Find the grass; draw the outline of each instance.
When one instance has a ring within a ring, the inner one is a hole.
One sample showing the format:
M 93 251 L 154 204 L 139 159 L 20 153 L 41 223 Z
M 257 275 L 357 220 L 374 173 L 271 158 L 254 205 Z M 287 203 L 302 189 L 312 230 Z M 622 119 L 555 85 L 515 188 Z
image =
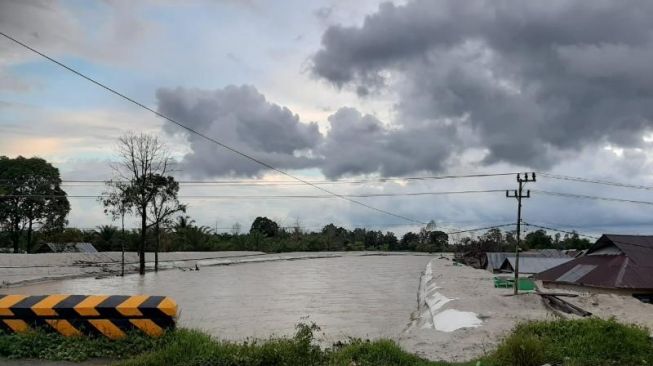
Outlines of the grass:
M 117 365 L 124 366 L 174 365 L 183 366 L 258 366 L 307 365 L 352 366 L 450 366 L 454 364 L 426 360 L 404 351 L 393 341 L 384 339 L 372 341 L 355 339 L 324 349 L 316 345 L 314 335 L 318 329 L 315 325 L 299 324 L 293 337 L 238 343 L 219 341 L 200 331 L 179 329 L 158 339 L 152 339 L 133 333 L 126 340 L 110 341 L 100 338 L 66 338 L 53 334 L 38 332 L 16 335 L 10 334 L 0 335 L 0 357 L 13 358 L 30 358 L 77 361 L 98 357 L 117 360 Z M 622 365 L 626 366 L 653 365 L 653 343 L 646 329 L 635 326 L 621 324 L 613 320 L 585 319 L 530 322 L 518 325 L 493 353 L 481 358 L 457 366 L 538 366 L 548 363 L 569 366 Z
M 633 325 L 625 325 L 612 320 L 603 320 L 596 318 L 591 318 L 582 320 L 564 321 L 546 321 L 526 323 L 517 326 L 512 333 L 499 347 L 493 357 L 499 364 L 524 366 L 537 365 L 543 365 L 543 361 L 571 366 L 626 365 L 653 365 L 653 342 L 650 337 L 647 329 Z M 541 363 L 530 363 L 524 358 L 529 358 Z
M 131 357 L 148 352 L 154 349 L 161 349 L 167 337 L 155 339 L 136 333 L 130 334 L 125 339 L 114 341 L 101 337 L 64 337 L 55 333 L 38 331 L 16 334 L 3 334 L 0 329 L 0 365 L 2 358 L 17 359 L 44 359 L 49 360 L 82 361 L 92 358 L 119 359 Z

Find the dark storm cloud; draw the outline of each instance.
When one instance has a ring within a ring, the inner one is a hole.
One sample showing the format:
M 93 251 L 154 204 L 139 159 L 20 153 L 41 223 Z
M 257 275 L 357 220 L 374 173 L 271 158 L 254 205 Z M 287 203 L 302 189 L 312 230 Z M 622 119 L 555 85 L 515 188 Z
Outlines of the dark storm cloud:
M 269 102 L 253 86 L 229 86 L 219 90 L 175 89 L 160 89 L 157 93 L 159 111 L 207 135 L 218 139 L 241 151 L 282 169 L 319 168 L 327 177 L 334 178 L 349 174 L 381 173 L 386 176 L 396 176 L 421 170 L 440 171 L 443 167 L 443 163 L 456 149 L 450 147 L 457 139 L 456 130 L 449 125 L 433 122 L 409 126 L 399 129 L 390 129 L 374 116 L 364 115 L 352 108 L 342 108 L 328 118 L 331 128 L 326 136 L 321 135 L 316 123 L 304 123 L 288 109 Z M 181 168 L 185 173 L 196 176 L 241 175 L 251 176 L 258 174 L 266 168 L 247 159 L 227 151 L 193 134 L 188 134 L 191 151 L 183 157 Z M 184 132 L 175 126 L 169 124 L 164 127 L 169 134 Z
M 576 151 L 586 144 L 606 143 L 629 147 L 642 144 L 642 134 L 653 128 L 653 2 L 647 1 L 438 1 L 417 0 L 401 6 L 384 4 L 359 27 L 332 26 L 323 34 L 322 47 L 313 57 L 313 73 L 340 87 L 351 86 L 364 95 L 388 86 L 398 92 L 397 120 L 403 127 L 385 135 L 386 140 L 426 121 L 441 120 L 456 120 L 455 128 L 470 129 L 476 138 L 466 146 L 486 149 L 485 163 L 508 162 L 520 165 L 545 168 L 554 164 L 560 152 Z M 435 137 L 441 133 L 436 129 L 422 131 Z
M 301 123 L 298 116 L 288 109 L 269 102 L 253 86 L 229 86 L 223 89 L 214 90 L 182 89 L 160 89 L 157 93 L 159 111 L 179 121 L 198 131 L 222 141 L 239 150 L 259 158 L 276 167 L 286 169 L 296 169 L 314 166 L 317 162 L 306 154 L 322 140 L 316 123 Z M 227 175 L 255 175 L 265 168 L 252 161 L 227 151 L 192 133 L 188 137 L 192 151 L 183 158 L 181 168 L 190 174 L 204 176 Z M 167 132 L 173 133 L 181 132 L 176 126 L 166 125 Z
M 319 151 L 325 158 L 321 166 L 322 171 L 328 178 L 335 178 L 347 174 L 360 174 L 379 173 L 384 176 L 399 176 L 420 170 L 439 171 L 443 169 L 443 162 L 455 151 L 450 148 L 456 137 L 453 128 L 432 123 L 419 126 L 408 126 L 397 130 L 387 129 L 376 117 L 369 115 L 364 115 L 352 108 L 342 108 L 329 117 L 331 128 L 324 142 Z

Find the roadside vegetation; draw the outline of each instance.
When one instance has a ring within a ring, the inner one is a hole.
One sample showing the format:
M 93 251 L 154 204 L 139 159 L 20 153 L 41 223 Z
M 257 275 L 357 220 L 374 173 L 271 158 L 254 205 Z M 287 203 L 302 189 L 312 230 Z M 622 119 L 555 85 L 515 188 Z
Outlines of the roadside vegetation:
M 399 237 L 392 233 L 358 228 L 351 230 L 331 224 L 326 225 L 320 229 L 307 231 L 299 224 L 287 228 L 266 217 L 257 217 L 249 228 L 242 230 L 240 223 L 228 232 L 217 232 L 209 227 L 198 225 L 188 216 L 181 215 L 167 225 L 161 227 L 157 235 L 153 228 L 146 237 L 146 251 L 154 251 L 158 244 L 160 252 L 182 251 L 261 251 L 270 253 L 308 251 L 362 251 L 454 252 L 459 251 L 483 253 L 487 251 L 513 251 L 515 244 L 515 232 L 492 229 L 482 235 L 472 237 L 452 238 L 444 232 L 437 230 L 428 230 L 424 228 L 417 232 L 408 232 Z M 137 251 L 141 242 L 140 230 L 126 230 L 123 234 L 117 226 L 105 225 L 92 229 L 67 228 L 50 232 L 34 232 L 32 252 L 47 250 L 46 242 L 60 243 L 83 242 L 92 243 L 99 251 L 121 251 L 123 242 L 127 251 Z M 543 230 L 529 232 L 522 240 L 523 250 L 552 248 L 559 249 L 585 249 L 592 245 L 589 241 L 574 234 L 550 236 Z M 9 234 L 0 232 L 0 247 L 10 248 Z M 25 250 L 26 234 L 20 237 L 21 251 Z
M 114 341 L 98 338 L 67 338 L 57 335 L 38 332 L 18 335 L 10 334 L 0 335 L 0 358 L 64 360 L 79 361 L 91 358 L 116 359 L 116 365 L 125 366 L 175 365 L 192 366 L 218 365 L 222 366 L 299 365 L 370 366 L 374 365 L 429 366 L 539 366 L 546 363 L 569 366 L 621 365 L 626 366 L 653 365 L 653 343 L 646 329 L 631 325 L 624 325 L 612 320 L 584 319 L 530 322 L 519 325 L 500 345 L 496 351 L 480 359 L 455 364 L 429 361 L 403 351 L 394 341 L 381 339 L 373 341 L 353 339 L 326 349 L 317 346 L 314 336 L 319 329 L 315 325 L 299 324 L 293 337 L 238 343 L 219 341 L 200 331 L 181 329 L 171 332 L 158 339 L 152 339 L 133 333 L 126 340 Z

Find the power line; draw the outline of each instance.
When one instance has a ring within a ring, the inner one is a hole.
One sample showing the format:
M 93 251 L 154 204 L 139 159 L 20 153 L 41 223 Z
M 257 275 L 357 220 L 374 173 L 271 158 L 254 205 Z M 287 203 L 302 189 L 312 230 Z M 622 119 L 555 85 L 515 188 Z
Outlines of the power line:
M 559 229 L 541 225 L 526 223 L 525 221 L 523 224 L 526 226 L 539 228 L 542 229 L 559 232 L 572 235 L 576 235 L 590 238 L 596 240 L 600 238 L 595 236 L 579 233 L 575 231 L 571 231 Z
M 553 179 L 569 181 L 587 183 L 597 184 L 604 185 L 613 186 L 625 188 L 630 188 L 644 190 L 653 190 L 653 186 L 637 185 L 617 182 L 586 178 L 580 177 L 561 175 L 552 174 L 546 173 L 537 173 L 540 175 Z
M 513 226 L 516 224 L 514 223 L 509 223 L 507 224 L 497 225 L 485 227 L 469 229 L 462 230 L 450 232 L 446 232 L 446 234 L 450 235 L 464 233 L 478 231 L 488 230 L 496 228 L 500 228 L 509 226 Z
M 351 194 L 343 194 L 342 197 L 353 198 L 395 197 L 406 196 L 421 196 L 444 195 L 469 194 L 492 193 L 505 192 L 499 188 L 491 190 L 474 190 L 452 191 L 418 192 L 396 193 L 373 193 Z M 177 198 L 184 199 L 328 199 L 335 197 L 331 195 L 182 195 Z M 81 198 L 94 199 L 108 197 L 107 195 L 17 195 L 13 195 L 0 195 L 0 199 L 5 198 L 35 197 L 40 198 Z
M 571 193 L 555 192 L 552 191 L 536 190 L 534 188 L 533 192 L 541 193 L 552 196 L 564 197 L 584 199 L 598 200 L 615 202 L 630 203 L 648 205 L 653 205 L 653 201 L 646 201 L 626 199 L 617 198 L 609 197 L 604 197 L 587 195 Z
M 549 227 L 541 225 L 531 224 L 526 223 L 524 224 L 531 227 L 535 227 L 547 230 L 559 232 L 568 234 L 572 235 L 576 235 L 589 238 L 597 240 L 601 238 L 591 235 L 579 233 L 575 231 L 570 231 Z M 609 239 L 616 243 L 626 244 L 628 245 L 640 247 L 648 249 L 653 250 L 653 247 L 636 243 L 629 242 L 625 241 Z
M 455 175 L 433 176 L 392 177 L 384 178 L 375 178 L 351 180 L 320 180 L 320 181 L 306 180 L 315 185 L 357 184 L 362 184 L 378 182 L 378 183 L 391 182 L 437 180 L 494 177 L 512 175 L 517 173 L 490 173 L 486 174 L 473 174 Z M 177 182 L 181 184 L 196 185 L 216 185 L 227 186 L 232 185 L 241 186 L 256 186 L 275 185 L 284 186 L 305 185 L 304 183 L 285 180 L 250 180 L 216 180 L 212 181 L 198 180 L 178 180 Z M 105 184 L 113 181 L 112 180 L 74 179 L 62 179 L 58 181 L 64 184 L 77 184 L 81 185 L 88 184 Z M 21 181 L 14 179 L 0 179 L 0 181 Z
M 169 117 L 149 107 L 86 75 L 66 65 L 20 41 L 0 31 L 0 35 L 52 62 L 111 93 L 124 99 L 187 131 L 197 135 L 225 149 L 252 161 L 266 168 L 270 169 L 288 177 L 313 187 L 326 193 L 366 208 L 407 221 L 421 224 L 425 223 L 415 219 L 378 208 L 344 196 L 309 182 L 303 179 L 290 174 L 250 155 L 240 151 L 218 140 L 208 136 Z

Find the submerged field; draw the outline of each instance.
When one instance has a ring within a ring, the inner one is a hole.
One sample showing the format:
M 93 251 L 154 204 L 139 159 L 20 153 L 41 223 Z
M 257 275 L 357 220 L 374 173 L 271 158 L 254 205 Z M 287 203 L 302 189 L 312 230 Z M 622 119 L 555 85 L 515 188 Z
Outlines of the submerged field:
M 221 258 L 209 259 L 185 253 L 169 255 L 168 270 L 140 275 L 74 278 L 0 289 L 0 293 L 41 294 L 144 294 L 172 296 L 179 303 L 179 328 L 194 329 L 218 339 L 239 344 L 246 340 L 292 337 L 297 323 L 318 323 L 322 329 L 314 334 L 315 341 L 323 348 L 339 343 L 348 343 L 349 337 L 392 342 L 408 353 L 430 361 L 465 362 L 477 359 L 498 348 L 503 340 L 517 324 L 529 321 L 555 320 L 558 316 L 547 309 L 537 294 L 510 296 L 512 290 L 494 288 L 491 272 L 455 265 L 445 257 L 420 256 L 409 253 L 388 255 L 374 252 L 351 252 L 347 253 L 289 253 L 281 255 L 259 255 L 255 253 L 220 253 Z M 623 296 L 580 294 L 577 304 L 603 319 L 615 318 L 625 324 L 634 323 L 653 328 L 653 306 Z M 201 260 L 200 271 L 183 270 L 194 266 L 195 260 Z

